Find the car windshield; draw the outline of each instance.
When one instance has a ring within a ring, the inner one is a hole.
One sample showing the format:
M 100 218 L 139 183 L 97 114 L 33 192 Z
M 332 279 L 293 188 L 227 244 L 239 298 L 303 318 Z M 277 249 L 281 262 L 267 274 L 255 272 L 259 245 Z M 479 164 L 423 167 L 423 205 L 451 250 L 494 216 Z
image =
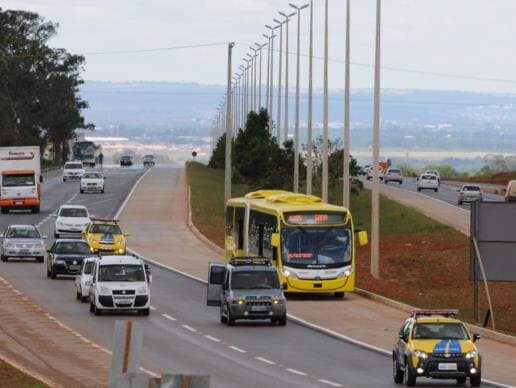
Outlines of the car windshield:
M 296 228 L 283 228 L 281 233 L 282 239 L 282 264 L 300 268 L 326 268 L 339 267 L 351 264 L 351 232 L 349 228 L 338 227 L 322 228 L 313 228 L 300 227 Z
M 478 186 L 464 186 L 462 190 L 465 191 L 480 191 L 480 187 Z
M 34 228 L 30 227 L 13 227 L 11 228 L 10 228 L 6 236 L 6 238 L 37 238 L 37 239 L 41 238 L 41 236 L 38 230 Z
M 35 184 L 35 179 L 34 174 L 19 174 L 17 175 L 3 175 L 2 179 L 2 183 L 3 187 L 9 187 L 30 186 L 34 186 Z
M 402 172 L 398 169 L 390 169 L 389 168 L 388 173 L 396 174 L 400 174 Z
M 124 160 L 130 160 L 131 158 L 131 156 L 122 156 L 121 159 Z
M 60 217 L 88 217 L 88 214 L 85 208 L 62 208 L 59 214 Z
M 102 177 L 102 175 L 98 173 L 85 173 L 82 178 L 85 179 L 101 179 Z
M 142 264 L 140 265 L 115 264 L 113 265 L 101 265 L 99 269 L 98 282 L 141 282 L 145 281 L 145 276 Z
M 280 287 L 279 279 L 276 271 L 233 271 L 231 277 L 231 289 L 279 289 Z
M 120 227 L 118 225 L 100 224 L 93 224 L 90 230 L 90 233 L 101 233 L 118 234 L 122 234 Z
M 66 163 L 64 169 L 82 169 L 83 167 L 82 163 Z
M 90 275 L 91 275 L 92 270 L 93 266 L 93 262 L 91 261 L 87 261 L 89 262 L 85 262 L 83 270 L 83 274 Z
M 463 324 L 459 323 L 417 323 L 414 327 L 412 335 L 413 339 L 468 339 L 469 337 L 467 332 Z
M 68 241 L 56 242 L 53 251 L 57 254 L 91 254 L 91 250 L 86 242 L 78 240 L 79 241 Z

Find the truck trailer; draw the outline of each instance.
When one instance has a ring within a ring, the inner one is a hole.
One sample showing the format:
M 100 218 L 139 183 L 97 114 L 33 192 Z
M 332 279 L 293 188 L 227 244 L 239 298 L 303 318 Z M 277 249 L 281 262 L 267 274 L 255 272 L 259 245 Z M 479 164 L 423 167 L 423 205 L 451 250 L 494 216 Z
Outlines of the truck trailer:
M 41 171 L 40 146 L 21 146 L 19 147 L 0 147 L 0 203 L 1 213 L 5 213 L 15 209 L 29 209 L 35 213 L 39 213 L 40 209 L 41 188 L 42 178 Z

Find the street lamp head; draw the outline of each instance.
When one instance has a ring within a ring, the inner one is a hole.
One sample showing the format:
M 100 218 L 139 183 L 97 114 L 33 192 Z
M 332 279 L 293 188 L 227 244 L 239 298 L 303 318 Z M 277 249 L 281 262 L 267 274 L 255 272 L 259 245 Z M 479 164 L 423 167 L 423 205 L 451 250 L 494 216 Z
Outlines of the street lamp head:
M 282 16 L 286 18 L 286 21 L 288 21 L 290 17 L 294 16 L 296 13 L 297 12 L 293 12 L 287 15 L 287 14 L 281 11 L 277 12 Z
M 280 25 L 284 23 L 286 21 L 282 21 L 284 22 L 277 20 L 279 19 L 273 18 L 273 21 L 279 24 Z
M 298 11 L 298 12 L 305 8 L 309 6 L 309 3 L 306 4 L 301 6 L 298 6 L 292 3 L 289 3 L 290 6 Z
M 264 34 L 262 34 L 262 36 L 269 40 L 270 38 L 268 35 Z
M 272 32 L 273 28 L 274 27 L 270 27 L 272 26 L 266 24 L 265 27 L 271 30 Z

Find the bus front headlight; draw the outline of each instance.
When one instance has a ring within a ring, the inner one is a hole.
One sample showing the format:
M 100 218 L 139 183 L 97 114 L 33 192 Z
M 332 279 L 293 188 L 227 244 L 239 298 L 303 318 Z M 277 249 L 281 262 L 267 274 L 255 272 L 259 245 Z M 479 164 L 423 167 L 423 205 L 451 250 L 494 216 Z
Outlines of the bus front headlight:
M 293 270 L 283 267 L 281 270 L 282 274 L 286 277 L 297 278 L 297 276 L 295 272 Z
M 354 271 L 352 266 L 351 265 L 342 268 L 341 271 L 337 277 L 338 278 L 348 277 L 352 275 Z

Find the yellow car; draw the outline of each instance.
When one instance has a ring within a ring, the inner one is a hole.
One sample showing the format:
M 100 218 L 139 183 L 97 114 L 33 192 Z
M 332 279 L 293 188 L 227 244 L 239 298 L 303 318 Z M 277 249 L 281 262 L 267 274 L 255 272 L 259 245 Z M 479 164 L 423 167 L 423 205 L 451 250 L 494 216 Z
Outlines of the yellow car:
M 413 312 L 400 329 L 399 336 L 393 350 L 392 356 L 393 362 L 393 375 L 395 383 L 404 383 L 408 386 L 415 386 L 417 377 L 425 377 L 439 379 L 454 379 L 463 385 L 469 376 L 471 387 L 478 387 L 481 383 L 481 357 L 474 343 L 481 338 L 479 334 L 471 335 L 465 325 L 454 317 L 458 314 L 458 310 L 418 310 Z
M 93 219 L 84 232 L 83 230 L 83 237 L 90 247 L 91 251 L 94 253 L 110 255 L 124 255 L 126 252 L 126 244 L 125 237 L 130 235 L 127 233 L 123 233 L 119 225 L 117 220 L 109 220 Z

